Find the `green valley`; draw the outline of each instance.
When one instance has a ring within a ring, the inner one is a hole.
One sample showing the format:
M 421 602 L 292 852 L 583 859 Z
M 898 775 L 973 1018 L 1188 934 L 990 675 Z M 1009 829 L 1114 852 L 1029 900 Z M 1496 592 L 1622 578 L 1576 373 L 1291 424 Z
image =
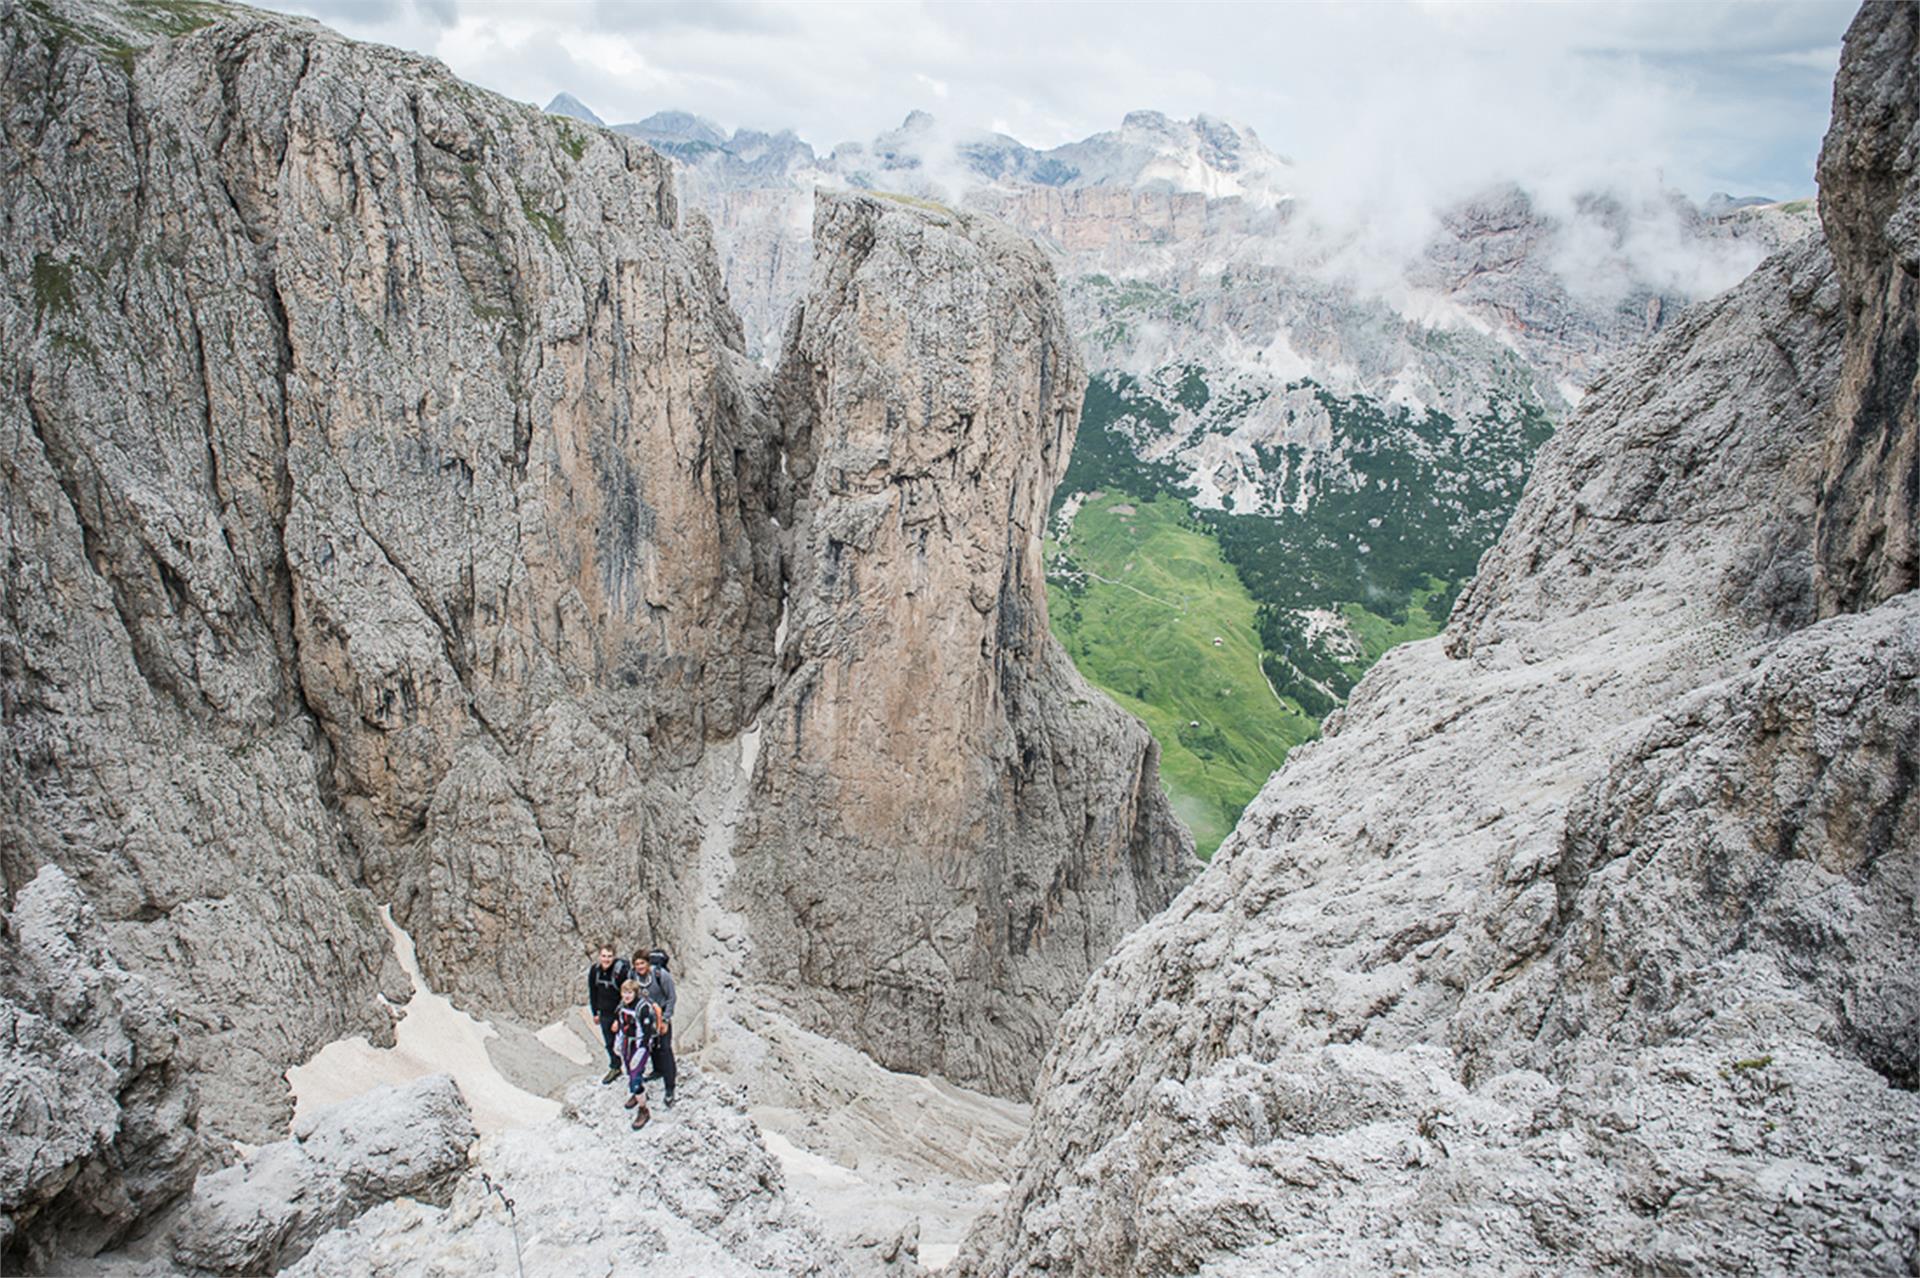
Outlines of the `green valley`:
M 1369 668 L 1392 646 L 1440 633 L 1456 594 L 1507 518 L 1552 422 L 1525 399 L 1494 392 L 1469 423 L 1296 382 L 1279 389 L 1324 411 L 1333 439 L 1317 449 L 1254 443 L 1261 509 L 1197 509 L 1195 481 L 1180 457 L 1212 436 L 1227 436 L 1271 395 L 1242 385 L 1223 393 L 1198 368 L 1182 366 L 1146 382 L 1111 372 L 1092 377 L 1070 466 L 1056 494 L 1047 569 L 1053 629 L 1084 676 L 1146 722 L 1160 743 L 1168 793 L 1203 855 L 1211 855 L 1290 748 L 1310 738 Z
M 1085 495 L 1065 540 L 1050 543 L 1048 596 L 1053 627 L 1083 675 L 1147 723 L 1162 747 L 1162 776 L 1176 810 L 1189 827 L 1203 855 L 1211 855 L 1291 746 L 1316 734 L 1316 719 L 1274 693 L 1262 673 L 1255 603 L 1211 535 L 1195 523 L 1184 500 L 1164 496 L 1149 502 L 1117 491 Z

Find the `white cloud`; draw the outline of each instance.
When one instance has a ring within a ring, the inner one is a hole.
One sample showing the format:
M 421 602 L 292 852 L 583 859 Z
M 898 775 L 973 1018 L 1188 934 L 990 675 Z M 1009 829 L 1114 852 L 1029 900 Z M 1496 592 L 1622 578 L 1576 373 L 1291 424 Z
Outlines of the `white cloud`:
M 675 106 L 735 127 L 793 128 L 822 150 L 896 126 L 910 108 L 927 108 L 956 128 L 993 126 L 1040 147 L 1114 127 L 1126 110 L 1152 107 L 1180 117 L 1206 112 L 1246 122 L 1322 182 L 1316 199 L 1382 208 L 1422 208 L 1506 177 L 1545 187 L 1667 183 L 1699 198 L 1714 190 L 1786 196 L 1810 194 L 1813 157 L 1825 125 L 1837 40 L 1853 8 L 1850 0 L 1791 3 L 1374 3 L 1365 5 L 1129 4 L 892 3 L 508 3 L 504 0 L 280 0 L 358 34 L 434 54 L 470 80 L 532 102 L 569 90 L 612 122 Z

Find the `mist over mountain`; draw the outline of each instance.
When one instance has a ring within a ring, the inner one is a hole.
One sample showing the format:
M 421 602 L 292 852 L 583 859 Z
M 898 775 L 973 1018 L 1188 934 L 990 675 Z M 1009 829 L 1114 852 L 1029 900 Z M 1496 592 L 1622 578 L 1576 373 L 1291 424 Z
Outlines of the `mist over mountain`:
M 436 38 L 376 42 L 223 0 L 0 0 L 0 1025 L 0 1271 L 119 1278 L 527 1273 L 905 1278 L 1263 1278 L 1276 1273 L 1920 1274 L 1920 237 L 1920 5 L 1866 4 L 1831 51 L 1824 4 L 1359 7 L 918 5 L 501 6 L 489 0 L 315 0 L 357 27 L 429 23 Z M 1836 66 L 1815 211 L 1794 166 L 1752 161 L 1793 133 L 1765 114 Z M 871 124 L 874 100 L 938 106 Z
M 1092 375 L 1072 465 L 1055 497 L 1050 573 L 1054 628 L 1087 676 L 1153 727 L 1164 752 L 1172 801 L 1206 850 L 1223 838 L 1260 784 L 1391 644 L 1432 633 L 1516 502 L 1535 450 L 1617 354 L 1748 273 L 1763 257 L 1814 225 L 1808 204 L 1722 199 L 1706 209 L 1652 183 L 1582 190 L 1549 175 L 1496 181 L 1444 203 L 1384 203 L 1356 199 L 1352 172 L 1317 172 L 1270 147 L 1251 129 L 1205 114 L 1186 120 L 1134 109 L 1114 128 L 1046 149 L 913 110 L 895 129 L 821 153 L 793 133 L 733 132 L 678 110 L 617 127 L 677 160 L 686 197 L 710 216 L 729 293 L 754 354 L 776 351 L 809 273 L 814 191 L 857 189 L 986 212 L 1028 233 L 1054 259 L 1074 332 Z M 1190 588 L 1177 572 L 1145 595 L 1134 575 L 1195 557 L 1221 560 L 1224 596 Z M 1146 649 L 1125 637 L 1143 629 L 1164 639 Z M 1147 594 L 1163 604 L 1136 616 Z
M 714 214 L 723 238 L 774 190 L 808 197 L 814 187 L 874 189 L 987 208 L 1067 253 L 1126 247 L 1130 275 L 1170 269 L 1217 272 L 1229 263 L 1286 271 L 1304 281 L 1347 289 L 1424 326 L 1497 331 L 1564 377 L 1556 391 L 1570 399 L 1591 369 L 1574 352 L 1551 358 L 1536 316 L 1486 286 L 1524 266 L 1526 289 L 1553 289 L 1586 312 L 1696 300 L 1731 286 L 1772 249 L 1806 232 L 1807 210 L 1760 199 L 1720 197 L 1701 208 L 1676 192 L 1642 184 L 1588 189 L 1518 175 L 1438 204 L 1365 204 L 1346 197 L 1339 175 L 1306 171 L 1245 127 L 1204 114 L 1182 122 L 1150 109 L 1129 112 L 1118 128 L 1050 148 L 1035 148 L 1003 133 L 959 126 L 915 109 L 895 129 L 821 153 L 790 131 L 724 130 L 685 111 L 667 110 L 615 129 L 645 141 L 683 164 L 690 197 Z M 1167 207 L 1159 222 L 1065 226 L 1064 192 L 1125 190 Z M 789 293 L 777 288 L 763 300 L 750 279 L 740 303 L 750 334 L 776 329 Z M 578 100 L 563 94 L 548 109 L 565 113 Z M 1171 247 L 1203 237 L 1204 253 Z M 801 239 L 805 220 L 788 218 Z

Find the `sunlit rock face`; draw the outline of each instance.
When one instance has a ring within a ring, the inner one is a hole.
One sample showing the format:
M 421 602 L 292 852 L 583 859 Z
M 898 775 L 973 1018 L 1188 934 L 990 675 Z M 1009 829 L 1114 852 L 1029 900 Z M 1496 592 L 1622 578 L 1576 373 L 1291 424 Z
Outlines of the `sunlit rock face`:
M 844 1025 L 880 1062 L 1014 1094 L 1028 1088 L 1055 1016 L 1123 930 L 1159 909 L 1190 873 L 1191 847 L 1155 782 L 1157 755 L 1145 728 L 1086 687 L 1047 631 L 1040 547 L 1047 505 L 1066 460 L 1084 384 L 1043 256 L 1008 229 L 969 215 L 870 197 L 821 197 L 815 277 L 778 374 L 778 413 L 788 427 L 796 525 L 781 684 L 769 707 L 752 811 L 738 849 L 759 968 L 823 1032 Z

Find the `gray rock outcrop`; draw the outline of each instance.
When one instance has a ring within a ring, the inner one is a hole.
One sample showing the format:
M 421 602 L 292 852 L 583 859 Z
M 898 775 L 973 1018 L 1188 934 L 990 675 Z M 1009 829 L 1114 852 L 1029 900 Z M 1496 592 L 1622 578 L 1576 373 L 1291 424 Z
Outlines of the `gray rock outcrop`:
M 844 1274 L 849 1272 L 809 1211 L 789 1198 L 780 1169 L 736 1098 L 692 1094 L 637 1133 L 630 1130 L 620 1090 L 587 1083 L 574 1087 L 562 1117 L 538 1128 L 506 1132 L 482 1142 L 444 1205 L 403 1198 L 376 1207 L 323 1238 L 287 1274 L 292 1278 L 318 1278 L 347 1273 L 387 1278 L 427 1273 L 514 1273 L 517 1253 L 527 1275 L 657 1275 Z M 513 1201 L 512 1216 L 486 1180 Z
M 195 1129 L 197 1094 L 177 1051 L 180 1039 L 172 1013 L 150 983 L 117 963 L 96 916 L 74 881 L 56 866 L 46 866 L 19 892 L 8 915 L 0 916 L 0 1183 L 0 1264 L 14 1272 L 60 1254 L 90 1255 L 117 1239 L 190 1186 L 206 1151 Z
M 1440 638 L 1395 650 L 1369 675 L 1319 743 L 1291 755 L 1205 874 L 1160 917 L 1127 938 L 1061 1025 L 1004 1209 L 975 1231 L 961 1273 L 1584 1272 L 1911 1272 L 1920 1262 L 1920 988 L 1909 969 L 1920 938 L 1912 906 L 1920 827 L 1911 795 L 1920 763 L 1920 597 L 1835 530 L 1838 509 L 1897 528 L 1900 510 L 1874 466 L 1834 466 L 1862 436 L 1870 456 L 1910 457 L 1914 436 L 1896 335 L 1915 318 L 1888 261 L 1861 247 L 1898 239 L 1901 202 L 1847 190 L 1849 167 L 1911 116 L 1915 20 L 1910 7 L 1867 5 L 1849 33 L 1823 165 L 1827 235 L 1774 256 L 1733 292 L 1685 312 L 1647 349 L 1615 366 L 1541 455 L 1527 494 Z M 1857 391 L 1865 368 L 1902 392 L 1876 409 Z M 1862 309 L 1860 280 L 1886 286 Z
M 816 223 L 817 273 L 779 373 L 779 412 L 788 429 L 796 530 L 788 592 L 782 682 L 767 711 L 750 819 L 736 850 L 760 973 L 814 1029 L 847 1036 L 882 1063 L 1016 1095 L 1030 1084 L 1055 1016 L 1122 931 L 1161 908 L 1193 864 L 1190 842 L 1156 786 L 1157 751 L 1145 727 L 1087 688 L 1048 631 L 1040 549 L 1048 501 L 1068 459 L 1084 383 L 1044 258 L 1031 244 L 1001 226 L 945 209 L 822 193 Z
M 1823 612 L 1861 609 L 1920 584 L 1920 330 L 1920 180 L 1920 14 L 1908 6 L 1890 6 L 1884 20 L 1854 33 L 1835 85 L 1833 125 L 1820 159 L 1821 210 L 1835 254 L 1847 316 L 1848 353 L 1831 441 L 1825 459 L 1816 529 L 1821 558 L 1820 601 Z
M 1058 1012 L 1113 937 L 1164 901 L 1192 869 L 1138 724 L 1095 706 L 1047 641 L 1033 547 L 1049 489 L 1071 445 L 1077 382 L 1045 262 L 877 205 L 828 228 L 811 327 L 782 389 L 746 357 L 702 218 L 681 215 L 666 160 L 630 139 L 471 89 L 429 60 L 345 40 L 310 22 L 239 8 L 0 0 L 0 271 L 0 716 L 0 884 L 9 900 L 47 863 L 62 866 L 95 904 L 117 952 L 181 1012 L 180 1054 L 219 1133 L 260 1141 L 282 1130 L 287 1066 L 354 1032 L 382 1041 L 406 988 L 376 911 L 390 902 L 431 984 L 468 1006 L 542 1024 L 576 999 L 585 947 L 609 935 L 697 956 L 715 883 L 774 894 L 719 905 L 766 922 L 771 938 L 741 938 L 800 1006 L 834 1008 L 822 1026 L 911 1064 L 1023 1091 Z M 755 783 L 751 874 L 707 876 L 705 783 L 757 721 L 807 704 L 844 709 L 850 735 L 827 742 L 784 719 L 788 752 Z M 789 879 L 835 912 L 885 886 L 873 909 L 791 972 Z M 965 734 L 913 741 L 916 677 L 979 695 Z M 874 272 L 890 244 L 946 235 L 938 276 Z M 867 839 L 862 809 L 796 814 L 800 802 L 858 805 L 879 796 L 899 805 Z M 949 1010 L 924 955 L 967 974 Z M 934 526 L 933 575 L 916 581 L 915 555 Z M 864 579 L 835 574 L 835 545 L 850 547 Z M 778 651 L 775 627 L 789 596 L 796 626 Z M 792 834 L 806 827 L 833 836 L 817 853 Z
M 455 1178 L 465 1171 L 476 1131 L 466 1103 L 451 1077 L 434 1074 L 402 1087 L 383 1087 L 298 1121 L 290 1139 L 256 1149 L 241 1163 L 201 1177 L 167 1241 L 172 1259 L 192 1270 L 228 1274 L 272 1273 L 300 1258 L 321 1235 L 345 1225 L 375 1205 L 401 1197 L 446 1204 Z

